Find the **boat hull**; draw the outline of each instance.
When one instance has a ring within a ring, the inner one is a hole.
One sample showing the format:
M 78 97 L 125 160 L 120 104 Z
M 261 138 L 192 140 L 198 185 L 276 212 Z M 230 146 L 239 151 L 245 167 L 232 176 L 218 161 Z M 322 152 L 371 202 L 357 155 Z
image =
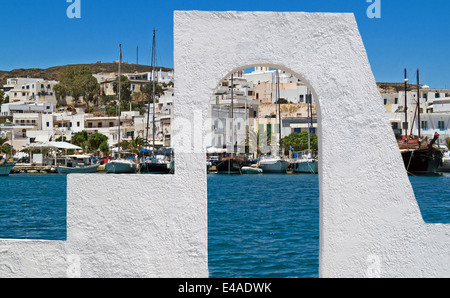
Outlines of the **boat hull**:
M 439 172 L 450 172 L 450 158 L 448 157 L 444 158 L 443 159 L 442 167 L 441 165 L 438 169 Z
M 318 161 L 314 159 L 309 159 L 307 160 L 300 160 L 293 163 L 293 165 L 292 169 L 294 173 L 304 173 L 317 174 L 318 172 Z
M 105 171 L 108 173 L 118 174 L 123 173 L 135 173 L 137 170 L 137 164 L 129 162 L 123 162 L 111 161 L 105 165 Z
M 57 169 L 58 173 L 61 174 L 83 173 L 96 173 L 98 168 L 100 165 L 98 164 L 93 165 L 80 167 L 68 167 L 58 166 Z
M 417 175 L 424 174 L 435 174 L 438 172 L 438 168 L 442 166 L 442 160 L 443 154 L 440 150 L 432 148 L 432 149 L 425 148 L 423 149 L 411 150 L 402 152 L 402 156 L 406 170 L 409 173 Z
M 259 164 L 259 166 L 263 171 L 265 173 L 286 173 L 290 163 L 284 160 L 280 160 L 276 159 L 278 160 L 261 160 Z
M 245 160 L 235 159 L 226 159 L 221 161 L 216 165 L 217 173 L 226 174 L 240 174 L 241 172 L 241 168 L 249 165 L 249 162 L 243 161 Z
M 140 164 L 140 172 L 143 173 L 158 173 L 167 174 L 172 172 L 172 164 L 170 163 L 149 162 L 148 162 L 144 162 Z
M 0 166 L 0 176 L 9 176 L 9 175 L 11 171 L 14 167 L 17 164 L 15 163 L 6 163 Z

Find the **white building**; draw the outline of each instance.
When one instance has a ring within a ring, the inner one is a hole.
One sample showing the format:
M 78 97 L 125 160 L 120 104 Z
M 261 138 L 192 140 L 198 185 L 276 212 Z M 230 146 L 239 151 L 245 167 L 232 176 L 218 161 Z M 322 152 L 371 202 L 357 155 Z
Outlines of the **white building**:
M 398 93 L 381 93 L 382 99 L 389 119 L 393 129 L 398 138 L 405 134 L 404 123 L 406 118 L 408 125 L 407 134 L 419 135 L 419 116 L 420 118 L 420 136 L 432 139 L 436 132 L 440 134 L 439 144 L 445 144 L 445 139 L 450 138 L 450 129 L 449 125 L 450 113 L 450 90 L 444 89 L 431 89 L 426 86 L 422 86 L 420 92 L 420 117 L 418 112 L 417 89 L 408 90 L 406 93 L 406 101 L 407 111 L 405 114 L 405 90 L 399 90 Z
M 43 102 L 51 102 L 56 104 L 56 97 L 53 90 L 54 85 L 59 83 L 56 81 L 50 81 L 38 78 L 13 78 L 11 79 L 7 79 L 7 84 L 2 87 L 5 91 L 5 95 L 9 97 L 10 102 L 32 101 Z
M 6 103 L 1 105 L 1 116 L 11 116 L 17 113 L 21 114 L 24 113 L 51 113 L 55 112 L 55 104 L 47 102 L 38 103 L 34 101 L 22 101 L 18 102 L 14 102 Z
M 305 103 L 307 96 L 310 92 L 306 85 L 294 76 L 284 71 L 274 69 L 270 69 L 267 67 L 255 67 L 254 71 L 244 74 L 243 76 L 247 81 L 252 83 L 254 87 L 254 99 L 260 100 L 264 103 L 275 103 L 278 96 L 292 103 Z M 279 83 L 277 87 L 277 82 Z

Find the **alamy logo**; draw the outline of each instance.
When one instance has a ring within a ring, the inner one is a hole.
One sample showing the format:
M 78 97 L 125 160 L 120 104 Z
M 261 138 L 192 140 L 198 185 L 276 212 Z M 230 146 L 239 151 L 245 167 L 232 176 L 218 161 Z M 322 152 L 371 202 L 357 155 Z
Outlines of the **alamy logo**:
M 75 18 L 81 18 L 81 0 L 66 0 L 67 3 L 72 3 L 72 4 L 68 6 L 66 13 L 68 18 L 72 19 Z
M 366 0 L 368 4 L 369 3 L 373 3 L 368 7 L 367 12 L 367 16 L 372 19 L 375 18 L 381 18 L 381 0 Z

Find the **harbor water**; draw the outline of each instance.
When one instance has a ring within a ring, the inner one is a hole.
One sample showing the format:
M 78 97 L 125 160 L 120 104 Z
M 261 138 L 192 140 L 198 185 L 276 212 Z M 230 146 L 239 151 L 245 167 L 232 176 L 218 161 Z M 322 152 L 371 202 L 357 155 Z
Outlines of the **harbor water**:
M 319 199 L 318 176 L 297 174 L 287 175 L 232 175 L 208 174 L 208 226 L 209 266 L 210 276 L 214 278 L 242 277 L 257 278 L 262 277 L 287 278 L 291 277 L 308 278 L 318 278 L 319 235 Z M 0 177 L 0 238 L 59 240 L 66 240 L 66 175 L 15 174 L 8 177 Z M 450 175 L 444 175 L 429 177 L 410 177 L 425 223 L 450 223 Z

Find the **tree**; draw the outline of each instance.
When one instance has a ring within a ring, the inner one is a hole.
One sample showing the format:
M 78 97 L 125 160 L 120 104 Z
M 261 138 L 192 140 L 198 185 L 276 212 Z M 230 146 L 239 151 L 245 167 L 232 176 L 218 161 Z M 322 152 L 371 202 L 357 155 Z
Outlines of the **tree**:
M 121 108 L 123 104 L 125 106 L 131 101 L 131 97 L 132 91 L 131 93 L 130 87 L 131 83 L 127 76 L 123 75 L 121 75 L 121 99 L 120 97 L 121 103 Z M 113 83 L 113 90 L 118 96 L 118 86 L 119 84 L 118 79 L 117 77 Z
M 148 83 L 147 83 L 141 87 L 141 91 L 144 99 L 147 103 L 148 101 L 151 90 L 149 89 L 154 86 L 155 86 L 155 97 L 156 99 L 164 95 L 164 90 L 162 86 L 156 83 L 154 85 L 152 81 L 150 86 L 150 82 Z M 150 102 L 152 103 L 151 100 Z
M 290 146 L 292 145 L 294 151 L 303 151 L 308 149 L 308 132 L 304 132 L 298 133 L 295 132 L 281 139 L 281 146 L 285 148 L 285 150 L 289 150 Z M 318 142 L 317 135 L 315 134 L 311 134 L 310 137 L 310 146 L 311 150 L 318 150 Z
M 100 85 L 95 77 L 90 74 L 88 75 L 84 75 L 77 78 L 78 82 L 82 89 L 82 94 L 84 102 L 87 104 L 87 108 L 89 109 L 89 104 L 90 102 L 94 102 L 98 97 L 100 90 Z
M 7 153 L 9 153 L 9 151 L 5 152 L 3 152 L 4 146 L 5 148 L 5 150 L 7 146 L 5 146 L 9 144 L 5 143 L 9 140 L 8 139 L 7 137 L 0 137 L 0 152 Z M 8 149 L 10 149 L 9 147 Z
M 103 154 L 103 156 L 108 156 L 110 153 L 111 152 L 107 141 L 104 141 L 100 144 L 99 149 Z
M 291 104 L 291 102 L 284 98 L 279 98 L 276 103 L 276 104 L 280 103 L 278 104 Z
M 73 136 L 71 141 L 72 143 L 73 144 L 83 148 L 83 149 L 86 147 L 88 138 L 88 134 L 87 132 L 83 130 L 83 131 L 77 133 Z
M 134 138 L 133 139 L 130 143 L 130 149 L 133 153 L 137 153 L 139 152 L 141 148 L 145 146 L 145 140 L 143 137 L 137 136 L 138 137 Z
M 247 148 L 248 145 L 249 149 L 249 153 L 257 153 L 257 155 L 260 155 L 262 151 L 266 151 L 263 149 L 269 149 L 271 142 L 271 132 L 269 131 L 261 130 L 257 131 L 251 130 L 248 134 L 248 138 L 245 139 L 244 143 Z
M 108 137 L 102 134 L 98 133 L 91 134 L 88 138 L 87 142 L 89 149 L 94 151 L 99 150 L 100 145 L 104 142 L 107 142 L 108 138 Z
M 58 106 L 63 106 L 67 105 L 66 98 L 68 92 L 64 84 L 59 83 L 53 86 L 53 91 L 54 91 Z
M 450 150 L 450 138 L 448 138 L 445 140 L 447 148 Z
M 4 98 L 4 91 L 2 90 L 0 90 L 0 105 L 3 104 Z
M 92 76 L 92 72 L 90 67 L 86 66 L 73 66 L 65 69 L 60 75 L 60 81 L 59 85 L 57 89 L 61 97 L 64 92 L 66 95 L 71 94 L 75 102 L 79 102 L 79 98 L 81 95 L 87 104 L 89 104 L 89 101 L 93 101 L 98 94 L 100 89 L 100 87 L 96 79 Z

